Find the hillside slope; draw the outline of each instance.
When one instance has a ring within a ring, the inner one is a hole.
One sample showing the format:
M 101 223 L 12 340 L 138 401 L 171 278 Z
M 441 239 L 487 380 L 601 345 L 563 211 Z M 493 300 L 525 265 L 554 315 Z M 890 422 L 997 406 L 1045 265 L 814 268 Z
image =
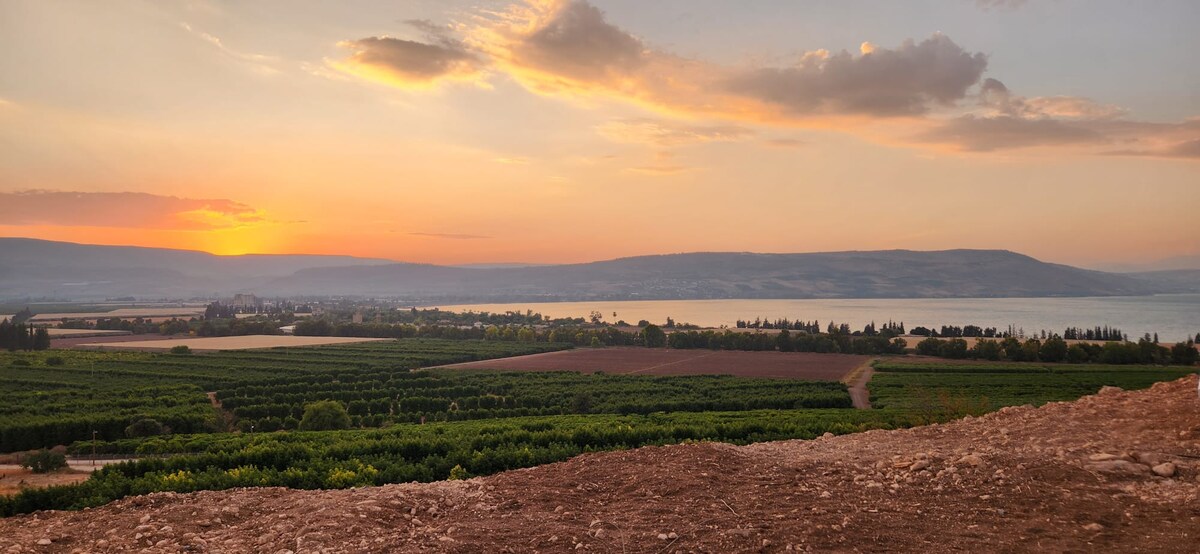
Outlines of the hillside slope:
M 0 551 L 109 552 L 121 551 L 332 552 L 588 552 L 969 551 L 1193 551 L 1200 531 L 1200 409 L 1195 375 L 1134 393 L 1110 389 L 1075 402 L 1009 409 L 978 418 L 902 431 L 876 431 L 808 441 L 788 441 L 739 447 L 717 444 L 694 444 L 585 455 L 560 463 L 470 480 L 335 491 L 301 491 L 272 488 L 186 494 L 163 493 L 128 499 L 84 512 L 43 513 L 0 520 Z
M 263 255 L 219 256 L 199 251 L 123 246 L 91 245 L 33 239 L 0 237 L 0 297 L 48 295 L 71 298 L 103 298 L 109 296 L 187 296 L 252 291 L 270 280 L 293 274 L 302 269 L 335 266 L 343 267 L 388 263 L 393 261 L 345 256 L 291 255 Z
M 254 292 L 261 296 L 288 295 L 336 296 L 341 295 L 405 297 L 415 302 L 612 300 L 645 299 L 1024 297 L 1139 295 L 1180 291 L 1200 276 L 1179 274 L 1166 279 L 1106 273 L 1039 261 L 1024 255 L 1000 250 L 880 251 L 774 254 L 716 252 L 641 256 L 586 263 L 536 266 L 455 267 L 340 256 L 277 255 L 216 256 L 201 252 L 151 248 L 86 245 L 28 239 L 0 238 L 0 298 L 51 297 L 96 299 L 120 296 L 181 298 Z
M 411 264 L 306 269 L 270 283 L 269 289 L 286 294 L 320 294 L 322 290 L 364 295 L 409 295 L 424 298 L 484 301 L 525 300 L 776 298 L 879 298 L 1099 296 L 1150 294 L 1157 291 L 1150 284 L 1130 277 L 1042 262 L 1022 254 L 991 250 L 955 250 L 924 252 L 898 250 L 884 251 L 783 254 L 733 253 L 693 253 L 634 257 L 579 264 L 514 268 L 473 269 Z

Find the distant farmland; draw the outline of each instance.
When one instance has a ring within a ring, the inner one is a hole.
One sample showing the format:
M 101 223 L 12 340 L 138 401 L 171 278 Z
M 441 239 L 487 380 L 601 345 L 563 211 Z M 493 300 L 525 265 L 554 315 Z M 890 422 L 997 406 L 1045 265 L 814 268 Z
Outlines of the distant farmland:
M 186 346 L 193 350 L 204 351 L 237 350 L 284 347 L 297 347 L 355 343 L 391 340 L 387 339 L 347 337 L 315 337 L 280 335 L 247 335 L 240 336 L 174 339 L 112 342 L 95 342 L 76 345 L 81 348 L 141 350 L 167 350 L 176 346 Z
M 677 375 L 711 375 L 724 374 L 747 377 L 838 381 L 854 369 L 870 360 L 871 356 L 786 352 L 750 351 L 676 350 L 615 347 L 599 349 L 578 349 L 459 364 L 446 367 L 469 369 L 489 369 L 511 371 L 576 371 L 586 373 L 603 372 L 613 374 Z

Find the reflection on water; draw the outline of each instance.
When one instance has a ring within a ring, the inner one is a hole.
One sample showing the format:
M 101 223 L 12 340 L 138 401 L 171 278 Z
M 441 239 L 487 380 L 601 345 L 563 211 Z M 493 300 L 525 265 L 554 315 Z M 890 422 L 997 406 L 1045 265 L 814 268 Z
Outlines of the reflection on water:
M 469 310 L 495 312 L 531 310 L 552 317 L 586 317 L 591 311 L 599 311 L 607 322 L 622 320 L 633 324 L 643 319 L 661 325 L 669 316 L 677 322 L 716 327 L 723 325 L 733 327 L 738 319 L 784 319 L 819 320 L 823 327 L 830 319 L 858 329 L 870 322 L 903 321 L 907 327 L 972 324 L 1003 329 L 1011 325 L 1031 333 L 1044 330 L 1060 333 L 1068 326 L 1084 327 L 1107 326 L 1119 328 L 1133 338 L 1149 333 L 1158 333 L 1162 341 L 1181 341 L 1200 332 L 1200 294 L 1131 297 L 931 299 L 681 300 L 655 301 L 614 301 L 455 305 L 440 308 L 457 311 Z

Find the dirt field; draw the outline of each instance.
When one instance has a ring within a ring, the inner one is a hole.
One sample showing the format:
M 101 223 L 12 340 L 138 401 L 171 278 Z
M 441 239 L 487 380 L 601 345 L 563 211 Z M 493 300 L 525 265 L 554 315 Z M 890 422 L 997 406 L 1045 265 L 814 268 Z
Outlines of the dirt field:
M 52 337 L 51 342 L 51 348 L 74 348 L 86 344 L 100 343 L 107 344 L 126 342 L 132 342 L 166 340 L 179 339 L 185 337 L 175 336 L 167 336 L 155 334 L 128 334 L 124 335 L 119 335 L 100 337 L 89 336 L 83 337 L 70 337 L 56 338 Z
M 197 307 L 147 308 L 122 308 L 105 312 L 48 313 L 42 314 L 35 314 L 29 321 L 34 322 L 59 321 L 63 319 L 87 319 L 114 318 L 131 319 L 140 317 L 145 318 L 164 318 L 177 317 L 186 318 L 205 314 L 205 306 Z
M 263 488 L 187 494 L 163 493 L 125 499 L 87 512 L 50 512 L 0 519 L 0 551 L 11 552 L 477 552 L 1038 552 L 1194 552 L 1200 528 L 1200 406 L 1194 376 L 1133 393 L 1109 389 L 1076 402 L 1009 408 L 982 417 L 900 431 L 874 431 L 813 440 L 764 443 L 743 447 L 706 443 L 582 455 L 565 462 L 467 480 L 326 491 Z
M 236 350 L 262 348 L 309 346 L 353 343 L 386 340 L 390 339 L 343 337 L 317 337 L 282 335 L 249 335 L 243 336 L 195 338 L 179 338 L 173 337 L 155 340 L 125 341 L 107 341 L 99 342 L 94 339 L 90 342 L 74 345 L 79 348 L 98 349 L 166 350 L 176 346 L 184 345 L 195 351 Z
M 854 369 L 870 360 L 868 356 L 833 354 L 693 350 L 675 350 L 629 347 L 598 348 L 584 348 L 565 351 L 451 365 L 444 367 L 520 371 L 549 371 L 564 370 L 588 373 L 600 371 L 613 374 L 685 375 L 730 374 L 745 377 L 821 380 L 840 380 Z
M 15 466 L 0 467 L 0 495 L 8 495 L 17 493 L 23 488 L 40 488 L 57 485 L 71 484 L 86 480 L 90 476 L 90 471 L 71 469 L 67 469 L 45 474 L 36 474 L 27 469 Z
M 56 328 L 50 327 L 47 331 L 51 339 L 62 338 L 104 337 L 123 336 L 131 335 L 131 331 L 111 330 L 79 329 L 70 329 Z

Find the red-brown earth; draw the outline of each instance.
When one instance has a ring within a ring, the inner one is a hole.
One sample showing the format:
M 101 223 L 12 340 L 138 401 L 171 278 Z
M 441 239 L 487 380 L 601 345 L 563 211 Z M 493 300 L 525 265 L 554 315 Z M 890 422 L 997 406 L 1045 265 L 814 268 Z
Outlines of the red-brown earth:
M 923 552 L 1194 552 L 1200 536 L 1200 406 L 1195 375 L 1133 393 L 1110 388 L 1074 402 L 1009 408 L 981 417 L 899 431 L 875 431 L 807 441 L 782 441 L 741 447 L 704 443 L 582 455 L 565 462 L 467 480 L 329 491 L 306 491 L 269 488 L 183 494 L 163 493 L 126 499 L 86 511 L 37 513 L 0 520 L 0 551 L 15 552 L 662 552 L 898 551 Z
M 746 377 L 822 380 L 840 380 L 853 370 L 871 360 L 870 356 L 766 351 L 757 352 L 696 349 L 675 350 L 632 347 L 586 348 L 450 365 L 445 367 L 469 369 L 490 369 L 510 371 L 575 371 L 589 373 L 600 371 L 613 374 L 678 375 L 698 375 L 727 374 Z

